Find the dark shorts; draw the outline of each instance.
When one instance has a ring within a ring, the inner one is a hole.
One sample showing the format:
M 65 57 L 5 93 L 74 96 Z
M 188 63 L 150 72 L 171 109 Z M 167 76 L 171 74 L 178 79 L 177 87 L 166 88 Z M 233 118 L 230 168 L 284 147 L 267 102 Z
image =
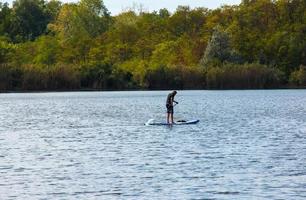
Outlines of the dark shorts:
M 166 105 L 167 111 L 167 113 L 173 114 L 174 110 L 173 112 L 173 106 L 169 105 Z

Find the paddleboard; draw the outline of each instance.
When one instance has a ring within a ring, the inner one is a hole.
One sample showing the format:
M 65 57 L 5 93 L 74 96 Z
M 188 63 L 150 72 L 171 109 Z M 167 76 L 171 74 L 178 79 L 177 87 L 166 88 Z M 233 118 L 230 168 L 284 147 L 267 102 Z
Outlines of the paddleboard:
M 174 122 L 174 124 L 170 124 L 163 122 L 155 122 L 155 120 L 154 119 L 150 119 L 149 121 L 144 124 L 148 126 L 153 125 L 157 126 L 170 125 L 189 125 L 196 124 L 200 121 L 198 120 L 179 120 Z

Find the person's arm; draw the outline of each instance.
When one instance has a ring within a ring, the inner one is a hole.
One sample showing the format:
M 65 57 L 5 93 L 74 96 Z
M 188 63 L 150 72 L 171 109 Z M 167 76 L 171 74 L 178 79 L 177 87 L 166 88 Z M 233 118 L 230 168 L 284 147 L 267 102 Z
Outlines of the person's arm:
M 173 96 L 172 99 L 172 104 L 173 106 L 173 102 L 177 104 L 179 103 L 173 99 L 175 98 Z
M 170 102 L 171 106 L 175 105 L 173 104 L 174 102 L 174 97 L 172 96 L 171 95 Z

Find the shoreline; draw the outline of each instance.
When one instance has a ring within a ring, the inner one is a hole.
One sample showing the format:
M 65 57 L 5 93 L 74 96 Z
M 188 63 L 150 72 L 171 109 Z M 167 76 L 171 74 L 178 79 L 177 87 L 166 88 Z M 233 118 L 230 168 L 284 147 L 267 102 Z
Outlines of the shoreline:
M 264 90 L 302 90 L 306 89 L 306 87 L 280 87 L 278 88 L 269 88 L 259 89 L 261 88 L 252 89 L 246 88 L 248 89 L 204 89 L 206 88 L 200 89 L 179 89 L 175 88 L 165 89 L 129 89 L 123 90 L 125 89 L 117 90 L 109 89 L 111 90 L 93 89 L 82 89 L 68 90 L 62 89 L 64 90 L 16 90 L 0 91 L 0 94 L 22 93 L 56 93 L 75 92 L 123 92 L 152 91 L 168 91 L 172 90 L 185 91 L 237 91 Z

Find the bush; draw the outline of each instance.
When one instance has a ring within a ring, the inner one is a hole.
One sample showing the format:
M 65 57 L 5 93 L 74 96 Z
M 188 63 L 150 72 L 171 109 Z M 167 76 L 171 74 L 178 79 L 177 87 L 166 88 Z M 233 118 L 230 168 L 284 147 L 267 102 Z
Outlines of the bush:
M 168 88 L 177 89 L 203 89 L 204 87 L 205 80 L 204 71 L 201 69 L 196 67 L 176 66 L 171 67 L 163 65 L 162 65 L 158 67 L 157 68 L 148 70 L 145 78 L 147 82 L 148 88 L 149 89 L 170 89 Z
M 306 86 L 306 66 L 301 65 L 298 70 L 295 71 L 291 73 L 289 80 L 290 84 L 297 86 Z
M 112 67 L 110 64 L 106 63 L 98 62 L 100 63 L 92 63 L 88 65 L 84 66 L 81 67 L 81 86 L 86 88 L 101 89 L 107 89 L 109 86 L 109 84 Z
M 112 73 L 110 77 L 109 86 L 108 90 L 109 89 L 115 89 L 119 90 L 126 89 L 132 89 L 139 88 L 139 87 L 133 77 L 132 73 L 128 72 L 116 67 L 114 67 Z
M 0 91 L 4 91 L 13 90 L 20 88 L 21 84 L 22 74 L 22 70 L 19 68 L 12 66 L 11 66 L 8 64 L 0 64 Z
M 56 65 L 51 67 L 48 71 L 48 88 L 51 89 L 60 90 L 75 89 L 79 89 L 80 87 L 80 80 L 79 71 L 75 66 L 66 64 L 58 64 Z
M 26 65 L 28 66 L 24 66 L 23 72 L 22 87 L 23 90 L 44 90 L 49 88 L 47 88 L 48 78 L 48 72 L 40 67 L 33 65 Z
M 207 89 L 259 89 L 272 88 L 279 87 L 282 82 L 282 74 L 278 69 L 270 68 L 264 65 L 254 63 L 252 64 L 237 65 L 233 64 L 226 64 L 220 67 L 211 67 L 207 69 L 206 79 L 207 83 Z
M 147 88 L 150 89 L 167 89 L 172 88 L 181 89 L 183 84 L 182 83 L 181 77 L 179 75 L 178 71 L 172 68 L 170 68 L 164 65 L 162 65 L 154 69 L 150 69 L 146 72 L 145 79 L 147 83 Z

